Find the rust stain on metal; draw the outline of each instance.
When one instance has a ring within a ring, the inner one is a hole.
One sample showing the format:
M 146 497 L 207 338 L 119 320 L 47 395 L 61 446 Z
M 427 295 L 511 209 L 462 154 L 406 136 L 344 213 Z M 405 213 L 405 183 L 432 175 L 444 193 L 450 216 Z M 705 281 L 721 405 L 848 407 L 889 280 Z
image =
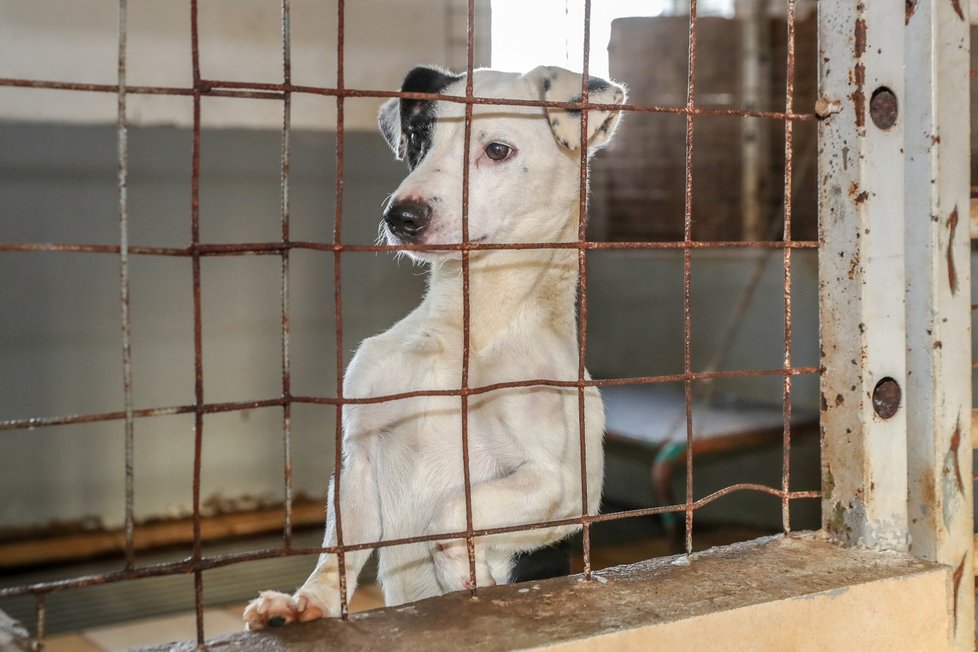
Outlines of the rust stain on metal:
M 921 489 L 922 507 L 928 511 L 932 511 L 936 503 L 936 488 L 933 468 L 929 467 L 924 468 L 922 480 L 921 481 Z
M 859 58 L 866 52 L 867 36 L 867 26 L 864 19 L 861 18 L 856 20 L 855 27 L 855 47 L 854 54 L 855 58 Z
M 949 459 L 948 461 L 953 463 L 953 467 L 955 474 L 956 481 L 959 492 L 964 493 L 964 484 L 960 468 L 959 455 L 959 451 L 961 440 L 961 429 L 959 421 L 951 438 L 948 455 Z
M 960 0 L 951 0 L 952 6 L 958 16 L 960 20 L 965 20 L 962 9 L 960 4 Z
M 948 274 L 949 284 L 952 295 L 956 295 L 958 290 L 958 279 L 953 254 L 954 239 L 959 220 L 957 207 L 956 205 L 948 220 L 947 224 L 949 232 L 946 257 L 947 257 Z
M 909 24 L 909 21 L 916 11 L 918 0 L 906 0 L 905 7 L 905 24 Z
M 850 96 L 854 105 L 856 125 L 858 129 L 865 126 L 865 110 L 866 100 L 863 88 L 865 80 L 865 66 L 860 63 L 853 68 L 853 82 L 856 88 Z
M 847 274 L 849 279 L 853 280 L 860 261 L 859 251 L 854 252 L 851 260 L 850 261 L 850 266 Z
M 957 626 L 958 610 L 958 597 L 961 583 L 967 558 L 967 552 L 962 558 L 960 563 L 956 568 L 953 574 L 953 604 L 955 627 Z

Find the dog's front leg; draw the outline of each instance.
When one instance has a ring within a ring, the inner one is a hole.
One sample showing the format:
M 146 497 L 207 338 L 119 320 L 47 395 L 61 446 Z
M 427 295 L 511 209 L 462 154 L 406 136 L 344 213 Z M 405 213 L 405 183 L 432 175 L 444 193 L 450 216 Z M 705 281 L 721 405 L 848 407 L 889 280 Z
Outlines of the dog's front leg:
M 302 586 L 292 596 L 275 591 L 264 591 L 248 605 L 243 615 L 247 628 L 251 630 L 341 615 L 338 554 L 322 553 L 316 567 Z M 361 445 L 348 447 L 340 476 L 340 504 L 344 545 L 378 541 L 381 537 L 381 522 L 378 494 L 375 482 L 374 471 L 369 462 L 374 456 Z M 358 574 L 370 554 L 370 549 L 345 552 L 344 561 L 348 601 L 355 591 Z M 331 478 L 328 494 L 326 531 L 323 543 L 324 549 L 337 545 L 337 520 L 335 511 L 334 490 L 335 484 Z
M 559 467 L 527 462 L 509 475 L 473 486 L 472 493 L 473 524 L 475 529 L 487 529 L 556 519 L 580 512 L 579 502 L 562 495 L 562 486 L 569 486 Z M 504 546 L 512 553 L 537 548 L 559 540 L 573 531 L 573 527 L 556 527 L 480 537 L 475 540 L 476 566 L 476 580 L 480 587 L 508 581 L 509 577 L 493 578 L 486 557 L 487 548 L 491 546 Z M 432 543 L 432 553 L 439 582 L 446 592 L 471 588 L 467 546 L 465 540 L 444 540 Z M 434 523 L 437 532 L 465 531 L 465 497 L 461 497 L 447 503 Z

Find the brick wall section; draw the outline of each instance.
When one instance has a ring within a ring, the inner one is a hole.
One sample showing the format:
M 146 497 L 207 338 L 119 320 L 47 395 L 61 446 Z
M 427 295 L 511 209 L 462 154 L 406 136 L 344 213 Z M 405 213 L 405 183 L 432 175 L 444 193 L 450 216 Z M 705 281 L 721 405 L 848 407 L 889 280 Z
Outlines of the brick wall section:
M 596 237 L 612 240 L 681 240 L 683 235 L 686 120 L 683 114 L 630 113 L 608 151 L 594 161 L 592 172 L 592 212 Z M 686 104 L 688 18 L 670 17 L 620 19 L 614 22 L 609 48 L 611 76 L 629 86 L 629 103 L 679 107 Z M 747 118 L 710 116 L 696 119 L 693 158 L 693 237 L 697 240 L 741 240 L 741 128 Z M 700 107 L 744 109 L 741 88 L 741 20 L 705 16 L 697 21 L 696 105 Z M 816 239 L 815 122 L 796 122 L 794 141 L 795 165 L 793 217 L 794 239 Z M 795 112 L 811 112 L 815 100 L 817 63 L 814 19 L 796 23 Z M 770 148 L 765 223 L 780 219 L 783 208 L 784 122 L 762 118 L 769 131 Z M 784 20 L 771 19 L 768 35 L 771 57 L 770 98 L 761 104 L 765 110 L 784 111 L 786 26 Z

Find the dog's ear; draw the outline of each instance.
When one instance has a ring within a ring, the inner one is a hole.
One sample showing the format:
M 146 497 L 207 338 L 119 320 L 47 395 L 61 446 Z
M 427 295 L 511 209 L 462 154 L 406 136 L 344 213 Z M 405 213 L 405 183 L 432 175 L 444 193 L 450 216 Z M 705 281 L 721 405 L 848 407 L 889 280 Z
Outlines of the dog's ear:
M 538 87 L 541 99 L 554 102 L 580 102 L 582 98 L 582 75 L 558 67 L 540 66 L 526 74 L 528 80 Z M 578 150 L 581 146 L 580 110 L 546 107 L 546 113 L 556 140 L 561 146 L 571 150 Z M 619 122 L 620 112 L 592 109 L 588 113 L 588 149 L 589 155 L 606 145 L 612 137 Z M 626 101 L 626 90 L 622 85 L 595 77 L 588 77 L 588 102 L 593 104 L 620 105 Z
M 391 148 L 397 160 L 402 160 L 404 155 L 404 151 L 401 124 L 400 119 L 400 110 L 398 98 L 391 98 L 382 105 L 379 111 L 378 122 L 380 130 L 388 144 Z
M 419 117 L 426 118 L 428 111 L 433 103 L 429 100 L 405 99 L 392 98 L 383 104 L 379 112 L 378 121 L 380 129 L 398 160 L 405 158 L 406 150 L 406 128 Z M 436 67 L 428 66 L 419 66 L 409 71 L 401 85 L 401 92 L 440 93 L 449 85 L 463 77 Z

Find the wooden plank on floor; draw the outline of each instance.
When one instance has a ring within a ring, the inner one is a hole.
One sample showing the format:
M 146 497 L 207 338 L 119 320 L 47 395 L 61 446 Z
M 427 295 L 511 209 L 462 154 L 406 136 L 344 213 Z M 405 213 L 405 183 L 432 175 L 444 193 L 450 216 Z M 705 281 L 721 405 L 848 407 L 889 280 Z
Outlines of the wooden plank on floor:
M 82 560 L 107 555 L 124 553 L 125 537 L 123 530 L 111 530 L 25 539 L 0 544 L 0 569 L 10 569 L 50 563 Z M 214 516 L 203 519 L 201 525 L 202 540 L 208 541 L 280 531 L 283 526 L 283 509 L 277 508 Z M 187 517 L 173 520 L 137 525 L 134 535 L 135 550 L 140 551 L 193 542 L 193 521 Z M 324 524 L 324 509 L 321 503 L 310 501 L 293 504 L 293 526 L 298 527 Z

